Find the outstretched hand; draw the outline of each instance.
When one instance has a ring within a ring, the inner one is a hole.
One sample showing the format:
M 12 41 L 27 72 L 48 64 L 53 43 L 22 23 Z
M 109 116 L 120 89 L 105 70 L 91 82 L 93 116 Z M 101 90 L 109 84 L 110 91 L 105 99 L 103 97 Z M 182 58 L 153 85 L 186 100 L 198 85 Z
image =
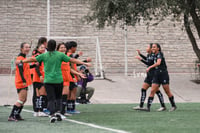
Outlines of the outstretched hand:
M 136 51 L 139 56 L 140 54 L 140 50 L 138 48 Z
M 79 76 L 84 79 L 87 78 L 85 75 L 86 74 L 80 73 L 79 72 Z
M 143 59 L 139 56 L 134 57 L 139 60 L 141 60 Z
M 84 63 L 85 66 L 90 67 L 93 65 L 90 63 Z
M 16 60 L 15 63 L 17 65 L 21 63 L 21 60 Z

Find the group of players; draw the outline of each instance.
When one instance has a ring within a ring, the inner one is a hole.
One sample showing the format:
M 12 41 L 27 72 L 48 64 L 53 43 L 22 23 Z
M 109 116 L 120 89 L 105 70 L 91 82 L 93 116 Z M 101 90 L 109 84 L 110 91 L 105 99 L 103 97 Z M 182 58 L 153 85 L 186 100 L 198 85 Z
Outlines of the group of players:
M 158 96 L 161 106 L 157 111 L 165 111 L 166 109 L 166 107 L 164 103 L 164 99 L 162 94 L 159 89 L 159 88 L 161 84 L 163 88 L 168 97 L 172 107 L 170 108 L 169 112 L 176 110 L 177 107 L 174 100 L 174 97 L 170 90 L 169 85 L 169 77 L 165 60 L 164 55 L 162 52 L 161 47 L 158 43 L 151 43 L 153 44 L 149 44 L 146 50 L 147 54 L 147 56 L 142 55 L 138 49 L 137 51 L 139 56 L 136 56 L 136 58 L 142 62 L 146 65 L 147 65 L 147 70 L 146 68 L 147 75 L 142 86 L 141 93 L 141 97 L 139 106 L 133 107 L 134 110 L 150 111 L 150 108 L 154 98 L 155 93 Z M 147 107 L 148 108 L 144 108 L 144 102 L 146 98 L 146 92 L 149 87 L 151 87 L 151 92 L 148 98 Z
M 8 117 L 8 121 L 17 121 L 24 120 L 20 114 L 23 108 L 25 101 L 26 103 L 28 86 L 33 83 L 34 91 L 32 100 L 33 104 L 34 116 L 50 116 L 50 122 L 60 121 L 64 115 L 66 116 L 73 113 L 80 113 L 75 110 L 75 105 L 77 87 L 76 83 L 80 78 L 86 78 L 85 75 L 77 71 L 77 67 L 76 64 L 88 66 L 92 66 L 86 61 L 82 62 L 82 61 L 76 59 L 79 55 L 74 56 L 73 54 L 76 52 L 77 44 L 76 42 L 72 41 L 65 43 L 59 43 L 57 47 L 55 40 L 49 40 L 48 43 L 46 37 L 41 37 L 38 42 L 37 46 L 32 53 L 33 56 L 30 58 L 26 58 L 30 50 L 30 45 L 27 43 L 22 43 L 20 47 L 20 53 L 16 59 L 16 66 L 15 83 L 17 90 L 18 96 L 18 100 L 13 106 L 10 116 Z M 162 111 L 166 110 L 163 96 L 159 89 L 161 84 L 169 98 L 172 108 L 168 111 L 174 111 L 177 107 L 175 104 L 174 97 L 170 90 L 169 85 L 169 77 L 165 60 L 163 53 L 162 53 L 160 45 L 156 43 L 148 44 L 147 51 L 147 56 L 142 55 L 138 49 L 137 51 L 139 56 L 135 57 L 147 65 L 147 76 L 144 81 L 141 91 L 141 97 L 139 106 L 132 108 L 138 110 L 149 111 L 154 98 L 154 95 L 157 94 L 162 107 L 157 110 Z M 146 97 L 146 92 L 149 87 L 151 87 L 151 92 L 147 104 L 147 108 L 143 108 Z M 49 114 L 46 113 L 48 107 Z M 33 76 L 31 79 L 31 72 Z M 34 62 L 30 65 L 28 64 Z M 65 109 L 67 106 L 67 110 Z
M 24 120 L 20 114 L 23 108 L 25 101 L 26 103 L 28 86 L 33 83 L 34 92 L 32 100 L 33 104 L 34 116 L 50 116 L 50 122 L 61 121 L 63 117 L 72 114 L 81 112 L 75 110 L 75 105 L 77 86 L 76 84 L 79 78 L 86 78 L 84 74 L 78 71 L 76 64 L 88 66 L 92 66 L 86 60 L 83 62 L 79 60 L 75 59 L 74 54 L 77 48 L 77 42 L 72 41 L 65 43 L 61 43 L 57 46 L 55 40 L 49 40 L 48 43 L 46 37 L 41 37 L 38 42 L 37 46 L 32 53 L 33 56 L 30 58 L 26 58 L 30 50 L 30 45 L 27 43 L 22 43 L 20 47 L 20 53 L 16 59 L 16 65 L 15 84 L 17 89 L 18 97 L 18 101 L 14 104 L 10 115 L 7 121 L 17 121 Z M 77 57 L 80 55 L 76 55 L 76 59 Z M 28 64 L 34 62 L 30 65 Z M 33 76 L 31 77 L 31 72 Z

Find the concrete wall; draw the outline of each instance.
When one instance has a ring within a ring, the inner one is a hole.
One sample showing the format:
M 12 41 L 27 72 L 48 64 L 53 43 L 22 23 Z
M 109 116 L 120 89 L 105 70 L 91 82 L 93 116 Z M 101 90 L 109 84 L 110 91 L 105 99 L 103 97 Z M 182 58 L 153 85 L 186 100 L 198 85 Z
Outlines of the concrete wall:
M 124 30 L 118 26 L 116 29 L 108 27 L 103 30 L 99 30 L 92 24 L 88 25 L 82 21 L 83 16 L 87 14 L 89 6 L 87 0 L 51 0 L 51 18 L 50 35 L 53 36 L 99 36 L 103 66 L 106 73 L 112 73 L 116 74 L 124 72 Z M 0 73 L 9 73 L 10 60 L 19 53 L 19 47 L 21 42 L 27 42 L 36 45 L 37 41 L 40 36 L 47 36 L 47 4 L 46 0 L 0 0 L 0 53 Z M 128 27 L 128 66 L 129 74 L 132 74 L 134 70 L 137 72 L 145 72 L 145 66 L 135 59 L 136 54 L 135 50 L 140 49 L 145 55 L 145 50 L 148 43 L 155 42 L 160 43 L 164 52 L 169 70 L 169 72 L 193 72 L 194 64 L 196 57 L 192 49 L 192 47 L 185 31 L 181 29 L 182 23 L 175 23 L 176 27 L 170 20 L 166 20 L 155 27 L 151 27 L 147 32 L 146 26 L 142 23 L 135 27 Z M 75 39 L 79 44 L 78 50 L 82 50 L 85 56 L 91 56 L 95 61 L 95 50 L 96 40 L 92 39 Z M 57 39 L 58 42 L 63 41 L 65 42 L 72 39 Z

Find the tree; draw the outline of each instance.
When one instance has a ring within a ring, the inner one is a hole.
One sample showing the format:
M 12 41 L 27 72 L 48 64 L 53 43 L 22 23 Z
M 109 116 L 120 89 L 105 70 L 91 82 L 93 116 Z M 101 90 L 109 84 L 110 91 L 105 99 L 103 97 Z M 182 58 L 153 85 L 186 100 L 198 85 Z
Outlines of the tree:
M 200 50 L 197 43 L 196 39 L 194 35 L 195 34 L 191 27 L 194 26 L 197 32 L 199 39 L 200 37 L 200 1 L 198 0 L 91 0 L 91 9 L 87 16 L 85 17 L 88 23 L 95 22 L 97 23 L 97 27 L 102 28 L 106 26 L 116 26 L 117 23 L 122 22 L 127 25 L 130 26 L 134 26 L 142 20 L 144 21 L 147 26 L 149 26 L 152 21 L 154 26 L 158 24 L 169 16 L 173 17 L 172 21 L 178 21 L 183 20 L 184 22 L 184 26 L 195 53 L 200 61 Z

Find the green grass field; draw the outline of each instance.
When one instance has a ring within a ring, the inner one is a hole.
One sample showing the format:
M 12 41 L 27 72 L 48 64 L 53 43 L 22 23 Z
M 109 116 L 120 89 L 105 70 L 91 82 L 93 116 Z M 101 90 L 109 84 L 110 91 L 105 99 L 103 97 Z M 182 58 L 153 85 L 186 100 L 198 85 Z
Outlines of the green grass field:
M 161 112 L 156 112 L 156 109 L 159 108 L 159 104 L 153 104 L 151 112 L 144 112 L 132 110 L 132 107 L 137 105 L 135 104 L 101 104 L 79 105 L 76 108 L 81 111 L 81 114 L 72 116 L 67 119 L 75 120 L 81 122 L 93 124 L 103 127 L 105 127 L 122 131 L 134 133 L 200 133 L 200 103 L 177 103 L 178 109 L 174 112 L 167 112 L 169 111 Z M 25 118 L 25 121 L 15 122 L 8 122 L 7 119 L 11 109 L 6 107 L 0 106 L 0 133 L 39 133 L 43 132 L 54 133 L 112 133 L 112 131 L 97 128 L 79 124 L 68 121 L 65 121 L 53 123 L 49 123 L 49 118 L 33 117 L 32 113 L 23 111 L 22 114 L 23 118 Z M 32 110 L 32 106 L 26 106 L 25 109 Z M 171 107 L 167 104 L 168 109 Z

